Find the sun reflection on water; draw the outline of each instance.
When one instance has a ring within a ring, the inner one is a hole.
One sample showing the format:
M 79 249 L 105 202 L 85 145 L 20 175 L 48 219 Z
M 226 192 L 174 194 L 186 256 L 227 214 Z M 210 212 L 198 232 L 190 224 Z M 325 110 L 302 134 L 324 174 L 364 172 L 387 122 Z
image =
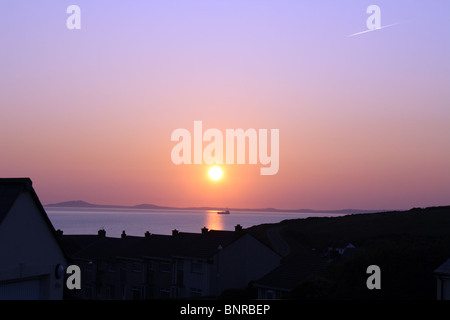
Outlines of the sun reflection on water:
M 210 230 L 223 230 L 224 226 L 223 215 L 217 214 L 217 211 L 212 210 L 208 210 L 206 215 L 205 222 L 205 226 Z

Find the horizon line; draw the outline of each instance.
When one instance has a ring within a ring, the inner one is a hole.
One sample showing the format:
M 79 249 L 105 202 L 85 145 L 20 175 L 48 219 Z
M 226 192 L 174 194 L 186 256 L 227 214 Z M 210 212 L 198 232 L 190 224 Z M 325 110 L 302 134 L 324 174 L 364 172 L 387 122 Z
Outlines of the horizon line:
M 100 204 L 92 203 L 82 200 L 72 200 L 70 201 L 64 201 L 55 203 L 51 203 L 43 204 L 44 207 L 57 207 L 61 204 L 61 207 L 71 207 L 69 204 L 71 203 L 75 204 L 80 203 L 79 207 L 82 207 L 83 204 L 88 206 L 118 208 L 141 209 L 137 207 L 150 206 L 156 207 L 153 209 L 176 209 L 181 210 L 194 209 L 217 210 L 224 209 L 224 207 L 216 206 L 199 206 L 181 206 L 159 205 L 154 204 L 150 203 L 143 203 L 134 205 L 106 204 Z M 228 207 L 225 209 L 233 210 L 251 211 L 262 210 L 285 211 L 293 211 L 326 212 L 349 211 L 355 212 L 359 211 L 364 212 L 377 212 L 400 211 L 409 210 L 412 208 L 406 209 L 369 209 L 353 208 L 327 209 L 297 208 L 279 209 L 281 208 L 271 207 L 247 208 L 236 208 Z M 143 208 L 146 209 L 152 209 L 150 208 Z M 72 207 L 76 207 L 76 205 Z

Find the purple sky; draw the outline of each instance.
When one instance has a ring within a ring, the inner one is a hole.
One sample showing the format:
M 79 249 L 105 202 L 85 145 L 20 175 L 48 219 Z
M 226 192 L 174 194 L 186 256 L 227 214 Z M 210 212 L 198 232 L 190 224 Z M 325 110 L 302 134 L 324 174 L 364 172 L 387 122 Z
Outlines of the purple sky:
M 231 207 L 406 209 L 417 206 L 449 205 L 450 183 L 450 34 L 450 1 L 365 1 L 201 0 L 161 1 L 5 1 L 0 4 L 0 177 L 31 177 L 43 204 L 78 199 L 96 203 L 121 204 L 156 203 L 162 205 L 187 206 L 205 205 Z M 223 165 L 223 179 L 215 183 L 208 178 L 206 165 L 174 165 L 169 157 L 174 144 L 170 139 L 171 132 L 179 127 L 193 130 L 193 120 L 202 120 L 204 128 L 280 129 L 280 170 L 275 176 L 260 176 L 259 165 Z M 351 37 L 349 35 L 367 30 L 367 7 L 373 3 L 381 7 L 381 25 L 400 24 Z M 66 9 L 71 3 L 81 7 L 81 30 L 68 30 Z

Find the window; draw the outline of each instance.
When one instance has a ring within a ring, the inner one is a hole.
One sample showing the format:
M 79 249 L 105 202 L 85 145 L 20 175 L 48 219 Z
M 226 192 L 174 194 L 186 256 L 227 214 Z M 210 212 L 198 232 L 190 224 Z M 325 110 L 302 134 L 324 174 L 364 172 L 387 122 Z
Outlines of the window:
M 93 296 L 93 287 L 90 285 L 85 285 L 84 288 L 85 293 L 85 297 L 87 297 L 89 299 L 95 298 Z
M 167 262 L 161 262 L 160 265 L 160 271 L 163 272 L 167 273 L 171 272 L 171 264 Z
M 127 273 L 126 269 L 122 268 L 120 268 L 119 279 L 120 282 L 125 283 L 127 282 Z
M 132 299 L 135 300 L 141 300 L 142 296 L 142 287 L 133 286 L 131 289 L 132 295 Z
M 132 263 L 132 272 L 142 272 L 142 264 L 140 263 Z
M 201 296 L 202 292 L 202 290 L 197 288 L 191 288 L 190 291 L 190 296 L 192 297 Z
M 106 298 L 109 299 L 114 299 L 115 296 L 114 291 L 115 291 L 115 287 L 112 285 L 107 285 L 106 288 Z
M 274 299 L 275 297 L 274 291 L 270 290 L 267 290 L 265 295 L 266 297 L 264 298 L 269 299 Z
M 160 288 L 160 297 L 170 297 L 170 289 L 166 288 Z
M 94 271 L 93 270 L 93 263 L 94 262 L 90 261 L 85 265 L 85 271 L 90 272 Z
M 176 275 L 176 280 L 175 282 L 177 286 L 184 286 L 184 271 L 182 270 L 177 270 Z
M 199 273 L 199 274 L 203 273 L 203 264 L 198 262 L 191 262 L 191 272 L 194 273 Z
M 111 272 L 116 272 L 116 263 L 114 262 L 109 262 L 108 265 L 108 271 Z
M 124 284 L 123 283 L 121 287 L 122 295 L 122 300 L 125 300 L 126 298 L 126 288 Z
M 152 261 L 149 261 L 147 264 L 147 284 L 149 284 L 153 283 L 154 279 L 154 267 Z
M 172 287 L 171 290 L 171 297 L 175 298 L 178 297 L 178 288 L 176 287 Z

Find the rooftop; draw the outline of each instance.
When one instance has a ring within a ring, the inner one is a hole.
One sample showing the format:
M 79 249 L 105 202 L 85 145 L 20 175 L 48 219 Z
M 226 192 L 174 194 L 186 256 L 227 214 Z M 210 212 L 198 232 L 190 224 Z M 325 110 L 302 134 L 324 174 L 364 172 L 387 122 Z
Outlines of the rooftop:
M 310 276 L 324 271 L 327 264 L 327 258 L 320 253 L 313 252 L 309 253 L 299 253 L 289 257 L 278 267 L 253 283 L 256 286 L 265 287 L 290 291 L 299 285 Z
M 435 274 L 448 275 L 450 275 L 450 259 L 448 259 L 434 271 Z
M 73 258 L 90 259 L 94 258 L 103 259 L 112 259 L 118 257 L 122 257 L 138 259 L 148 257 L 169 258 L 174 257 L 209 258 L 219 251 L 220 247 L 224 248 L 245 234 L 244 232 L 209 230 L 211 231 L 200 233 L 188 233 L 178 232 L 173 235 L 164 235 L 150 234 L 144 237 L 129 236 L 125 236 L 121 238 L 115 238 L 98 235 L 62 235 L 62 242 L 65 248 Z
M 30 178 L 0 178 L 0 226 L 5 218 L 10 212 L 13 205 L 22 192 L 27 191 L 32 198 L 37 209 L 41 216 L 41 217 L 48 226 L 52 235 L 57 242 L 64 254 L 67 255 L 67 253 L 62 246 L 60 240 L 57 236 L 56 232 L 32 185 L 32 182 Z
M 32 183 L 29 178 L 0 178 L 0 224 L 8 213 L 11 207 L 21 192 L 25 189 L 31 189 Z

